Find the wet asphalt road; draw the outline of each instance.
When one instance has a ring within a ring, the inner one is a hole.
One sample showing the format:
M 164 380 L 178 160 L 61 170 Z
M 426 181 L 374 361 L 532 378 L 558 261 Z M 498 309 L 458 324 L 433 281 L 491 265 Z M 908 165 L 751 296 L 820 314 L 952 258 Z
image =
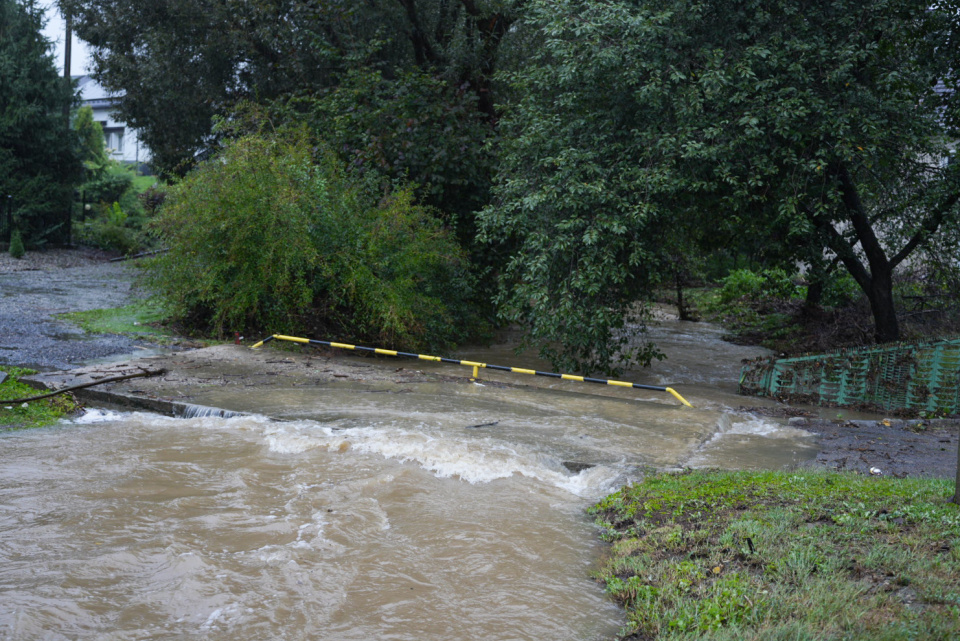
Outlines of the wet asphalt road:
M 43 371 L 68 369 L 105 357 L 139 352 L 138 347 L 150 344 L 122 336 L 87 334 L 72 324 L 57 319 L 56 315 L 66 312 L 119 307 L 131 302 L 137 297 L 133 284 L 135 273 L 130 264 L 102 262 L 88 265 L 49 270 L 38 270 L 0 273 L 0 364 L 29 367 Z

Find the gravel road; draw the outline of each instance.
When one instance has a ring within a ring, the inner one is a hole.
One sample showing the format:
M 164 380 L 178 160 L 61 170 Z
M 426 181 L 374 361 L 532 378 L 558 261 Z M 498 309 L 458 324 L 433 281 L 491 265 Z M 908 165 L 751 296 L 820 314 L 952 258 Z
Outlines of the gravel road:
M 135 272 L 130 263 L 110 263 L 108 255 L 97 251 L 56 249 L 39 252 L 28 252 L 23 259 L 13 259 L 6 253 L 0 253 L 0 364 L 30 367 L 41 371 L 67 369 L 81 365 L 94 359 L 123 354 L 132 354 L 150 344 L 120 336 L 87 334 L 70 323 L 56 319 L 56 315 L 66 312 L 119 307 L 127 304 L 137 297 L 134 286 Z

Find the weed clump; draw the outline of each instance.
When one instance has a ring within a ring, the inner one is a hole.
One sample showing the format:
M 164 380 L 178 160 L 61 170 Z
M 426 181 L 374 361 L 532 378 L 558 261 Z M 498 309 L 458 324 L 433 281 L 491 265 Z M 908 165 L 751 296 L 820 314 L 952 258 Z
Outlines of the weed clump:
M 15 229 L 11 233 L 9 248 L 9 253 L 12 258 L 17 259 L 21 259 L 25 253 L 24 245 L 20 231 Z

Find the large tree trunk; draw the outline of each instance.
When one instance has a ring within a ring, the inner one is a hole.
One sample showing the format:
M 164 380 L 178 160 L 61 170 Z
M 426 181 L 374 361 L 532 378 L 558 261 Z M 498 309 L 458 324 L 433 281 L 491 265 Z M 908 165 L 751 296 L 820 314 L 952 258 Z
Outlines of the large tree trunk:
M 875 325 L 875 339 L 877 343 L 894 342 L 900 340 L 900 329 L 893 298 L 891 270 L 879 269 L 875 266 L 866 292 L 871 308 Z
M 851 223 L 869 266 L 869 272 L 855 255 L 851 246 L 845 244 L 834 228 L 830 226 L 834 240 L 840 239 L 840 244 L 834 243 L 835 251 L 868 297 L 875 322 L 875 338 L 878 343 L 892 342 L 900 340 L 900 330 L 893 299 L 892 286 L 892 276 L 894 268 L 912 249 L 905 248 L 891 260 L 884 251 L 861 201 L 857 186 L 845 165 L 841 163 L 835 167 L 835 173 L 841 185 L 841 196 Z

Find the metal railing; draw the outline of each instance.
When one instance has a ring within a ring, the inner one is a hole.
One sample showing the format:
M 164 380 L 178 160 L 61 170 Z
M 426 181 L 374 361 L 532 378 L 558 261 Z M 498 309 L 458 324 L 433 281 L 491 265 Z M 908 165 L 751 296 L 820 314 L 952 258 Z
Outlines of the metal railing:
M 268 337 L 254 344 L 251 349 L 256 349 L 268 342 L 276 340 L 330 347 L 378 354 L 387 356 L 413 358 L 421 360 L 473 367 L 473 379 L 479 378 L 479 368 L 547 377 L 580 382 L 600 384 L 638 389 L 666 392 L 670 394 L 687 407 L 693 406 L 678 393 L 670 387 L 653 386 L 628 382 L 543 371 L 484 363 L 466 360 L 456 359 L 376 348 L 329 341 L 323 341 L 276 334 Z

